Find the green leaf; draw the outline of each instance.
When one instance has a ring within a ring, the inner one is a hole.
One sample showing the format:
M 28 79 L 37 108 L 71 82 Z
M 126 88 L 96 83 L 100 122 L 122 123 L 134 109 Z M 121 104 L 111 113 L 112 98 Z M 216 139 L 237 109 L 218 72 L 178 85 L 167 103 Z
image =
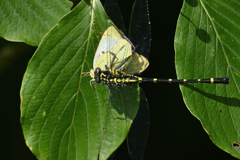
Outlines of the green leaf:
M 109 89 L 107 85 L 93 85 L 91 89 L 90 82 L 91 78 L 88 76 L 84 76 L 83 72 L 89 72 L 93 65 L 93 58 L 99 42 L 103 33 L 112 23 L 106 14 L 99 0 L 84 0 L 77 5 L 71 12 L 59 21 L 55 26 L 44 38 L 41 42 L 39 47 L 30 61 L 24 76 L 20 94 L 22 102 L 21 105 L 21 121 L 25 139 L 28 146 L 38 159 L 91 159 L 107 159 L 118 146 L 123 142 L 127 135 L 130 126 L 137 112 L 139 104 L 139 90 L 135 90 L 131 86 L 120 89 L 116 87 Z
M 240 4 L 236 1 L 212 0 L 185 0 L 178 21 L 175 39 L 176 65 L 177 74 L 178 78 L 200 78 L 223 77 L 229 77 L 229 85 L 217 84 L 200 84 L 182 85 L 180 86 L 186 106 L 194 116 L 201 121 L 204 129 L 209 135 L 212 141 L 220 148 L 234 156 L 240 158 L 240 152 L 239 147 L 240 137 L 240 122 L 239 118 L 240 110 L 240 93 L 239 89 L 240 79 L 240 44 L 239 46 L 240 38 L 240 9 L 239 11 Z
M 7 0 L 1 0 L 0 7 L 0 28 L 1 28 L 0 32 L 0 36 L 10 41 L 17 41 L 24 42 L 31 45 L 37 46 L 40 42 L 45 34 L 66 14 L 70 11 L 72 4 L 69 0 L 58 0 L 54 1 L 44 0 L 23 0 L 19 1 Z

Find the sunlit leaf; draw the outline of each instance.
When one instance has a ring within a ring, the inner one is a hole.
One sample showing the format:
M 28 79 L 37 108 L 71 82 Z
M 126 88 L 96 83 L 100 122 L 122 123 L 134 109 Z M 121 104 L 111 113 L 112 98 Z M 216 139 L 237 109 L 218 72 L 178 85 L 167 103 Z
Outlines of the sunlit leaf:
M 137 112 L 139 100 L 139 90 L 126 90 L 122 93 L 118 89 L 113 92 L 109 92 L 107 85 L 93 85 L 91 89 L 90 82 L 90 77 L 81 73 L 90 71 L 93 65 L 93 58 L 99 42 L 102 35 L 109 25 L 113 25 L 105 13 L 99 0 L 86 0 L 81 2 L 67 15 L 45 36 L 36 52 L 29 63 L 23 81 L 21 91 L 21 121 L 26 143 L 33 153 L 40 159 L 91 159 L 105 159 L 110 156 L 115 149 L 121 144 L 126 137 L 130 126 Z M 115 99 L 118 94 L 122 95 L 123 99 Z M 124 94 L 131 94 L 131 96 L 125 98 Z M 118 102 L 123 104 L 119 106 Z
M 23 0 L 19 1 L 7 0 L 1 0 L 0 7 L 0 36 L 10 41 L 17 41 L 24 42 L 31 45 L 37 46 L 40 42 L 45 34 L 66 14 L 70 11 L 72 4 L 69 0 L 57 0 L 53 1 L 45 0 Z

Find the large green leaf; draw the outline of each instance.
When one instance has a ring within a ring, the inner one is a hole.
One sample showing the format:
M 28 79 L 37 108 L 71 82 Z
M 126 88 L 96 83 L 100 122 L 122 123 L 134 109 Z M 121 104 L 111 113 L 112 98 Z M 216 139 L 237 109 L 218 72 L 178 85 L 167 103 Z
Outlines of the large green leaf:
M 240 93 L 239 89 L 240 79 L 240 43 L 239 45 L 240 39 L 240 11 L 239 9 L 240 5 L 238 1 L 212 0 L 185 0 L 178 21 L 175 40 L 176 62 L 176 67 L 178 78 L 199 78 L 222 77 L 229 77 L 229 85 L 217 84 L 200 84 L 182 85 L 180 86 L 186 106 L 194 116 L 201 121 L 204 129 L 209 135 L 212 141 L 220 148 L 234 156 L 240 158 L 239 141 L 240 143 Z
M 8 40 L 13 41 L 17 41 L 24 42 L 28 44 L 37 46 L 40 42 L 45 34 L 66 14 L 70 11 L 72 4 L 69 0 L 57 0 L 53 1 L 45 0 L 23 0 L 19 1 L 15 0 L 1 0 L 0 5 L 0 32 L 0 36 Z
M 28 146 L 35 155 L 40 159 L 98 159 L 107 159 L 112 153 L 123 141 L 126 137 L 130 126 L 137 112 L 139 101 L 139 91 L 128 87 L 121 89 L 113 87 L 109 91 L 108 86 L 94 85 L 91 89 L 90 82 L 90 77 L 84 76 L 83 72 L 88 72 L 92 68 L 93 58 L 100 39 L 103 33 L 109 25 L 113 25 L 105 13 L 99 0 L 85 0 L 81 2 L 67 15 L 45 36 L 36 52 L 30 61 L 23 79 L 21 91 L 21 97 L 22 101 L 21 108 L 21 121 L 25 139 Z

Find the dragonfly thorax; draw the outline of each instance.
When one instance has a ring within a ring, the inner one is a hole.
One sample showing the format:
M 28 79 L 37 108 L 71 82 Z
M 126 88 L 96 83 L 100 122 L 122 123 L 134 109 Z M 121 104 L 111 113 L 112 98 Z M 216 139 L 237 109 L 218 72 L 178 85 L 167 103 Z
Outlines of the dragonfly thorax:
M 137 76 L 131 75 L 121 71 L 115 71 L 117 70 L 108 69 L 103 71 L 102 72 L 100 68 L 96 68 L 95 72 L 94 73 L 95 80 L 99 83 L 102 82 L 102 84 L 105 84 L 109 86 L 113 86 L 122 87 L 126 85 L 127 84 L 137 82 L 138 78 Z M 100 80 L 99 82 L 96 79 L 98 78 Z

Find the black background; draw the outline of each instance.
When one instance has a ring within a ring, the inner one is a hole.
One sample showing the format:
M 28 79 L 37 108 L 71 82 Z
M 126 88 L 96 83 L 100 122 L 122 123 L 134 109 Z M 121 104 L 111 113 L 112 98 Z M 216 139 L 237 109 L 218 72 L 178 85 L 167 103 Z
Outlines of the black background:
M 202 127 L 200 123 L 187 109 L 183 101 L 178 84 L 140 84 L 145 92 L 148 100 L 151 115 L 150 124 L 150 131 L 145 153 L 144 159 L 149 160 L 162 159 L 170 160 L 182 158 L 198 160 L 203 159 L 207 160 L 214 159 L 223 160 L 235 159 L 227 153 L 223 151 L 213 144 L 207 134 Z M 23 76 L 28 63 L 36 48 L 37 47 L 31 47 L 22 43 L 13 43 L 0 39 L 0 50 L 8 49 L 13 56 L 6 59 L 7 67 L 0 69 L 0 114 L 1 112 L 0 121 L 1 128 L 0 135 L 0 159 L 9 160 L 15 159 L 22 160 L 32 160 L 36 159 L 25 144 L 20 123 L 20 100 L 19 93 Z M 146 77 L 171 78 L 176 78 L 174 62 L 174 38 L 177 21 L 183 2 L 182 0 L 168 1 L 163 1 L 149 0 L 150 16 L 152 27 L 152 42 L 151 53 L 149 58 L 150 66 L 141 76 Z M 123 11 L 127 24 L 131 9 L 131 4 L 134 0 L 120 0 L 120 5 Z M 117 151 L 114 159 L 129 159 L 126 142 L 125 141 Z M 4 57 L 0 51 L 0 58 Z

